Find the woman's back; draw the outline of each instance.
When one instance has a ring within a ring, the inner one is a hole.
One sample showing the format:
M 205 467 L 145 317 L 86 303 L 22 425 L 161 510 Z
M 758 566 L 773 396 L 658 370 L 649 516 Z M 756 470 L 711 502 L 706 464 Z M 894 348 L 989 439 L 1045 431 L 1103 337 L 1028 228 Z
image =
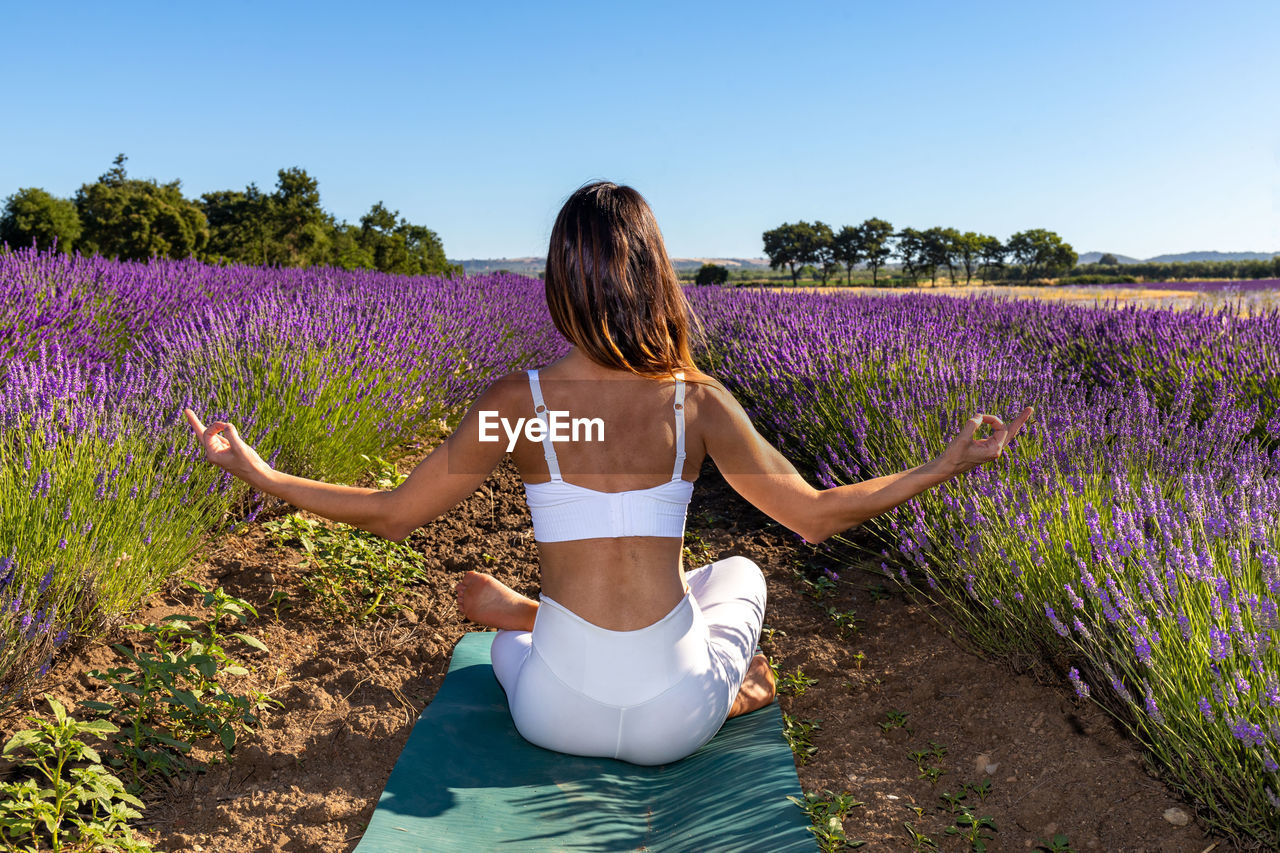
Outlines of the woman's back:
M 688 483 L 696 479 L 707 453 L 698 418 L 699 385 L 684 383 L 684 400 L 676 410 L 676 382 L 648 379 L 593 363 L 574 348 L 566 357 L 537 371 L 537 384 L 548 411 L 568 412 L 568 418 L 601 419 L 604 439 L 552 442 L 560 477 L 588 500 L 593 496 L 581 490 L 609 493 L 654 489 L 672 481 L 676 456 L 678 417 L 683 419 L 684 462 L 679 476 Z M 538 542 L 544 593 L 588 621 L 610 630 L 627 631 L 646 627 L 665 616 L 686 592 L 680 535 L 614 537 L 603 529 L 598 537 Z M 552 479 L 543 442 L 530 441 L 523 433 L 510 453 L 526 485 L 547 484 Z M 513 389 L 508 398 L 515 410 L 501 412 L 508 419 L 535 417 L 533 390 L 527 381 L 522 394 Z

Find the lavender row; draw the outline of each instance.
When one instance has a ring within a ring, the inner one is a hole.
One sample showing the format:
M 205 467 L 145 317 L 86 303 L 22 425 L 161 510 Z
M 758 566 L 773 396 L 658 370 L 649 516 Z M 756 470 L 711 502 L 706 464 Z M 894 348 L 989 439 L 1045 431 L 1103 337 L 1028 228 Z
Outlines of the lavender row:
M 1229 370 L 1244 362 L 1274 383 L 1274 350 L 1241 351 L 1261 340 L 1276 319 L 1134 311 L 1113 316 L 1069 306 L 926 297 L 861 297 L 802 294 L 731 294 L 695 292 L 695 304 L 713 331 L 706 361 L 745 400 L 756 424 L 826 486 L 833 487 L 918 465 L 939 453 L 967 417 L 980 410 L 1009 416 L 1031 403 L 1039 413 L 1003 461 L 941 486 L 868 525 L 884 573 L 949 603 L 978 643 L 995 652 L 1031 653 L 1054 663 L 1079 693 L 1093 696 L 1153 747 L 1172 779 L 1200 806 L 1210 824 L 1235 836 L 1280 842 L 1280 815 L 1274 801 L 1280 786 L 1280 617 L 1280 465 L 1275 418 L 1260 424 L 1258 387 L 1201 383 L 1193 357 Z M 1169 361 L 1166 384 L 1149 383 L 1143 371 L 1101 373 L 1083 367 L 1108 361 L 1081 357 L 1094 350 L 1120 353 L 1113 363 L 1132 366 L 1159 355 Z M 1217 323 L 1219 353 L 1201 353 Z
M 304 272 L 205 267 L 187 262 L 113 263 L 15 253 L 0 258 L 0 271 L 23 270 L 29 288 L 62 300 L 68 293 L 97 294 L 90 323 L 78 315 L 59 323 L 46 311 L 36 333 L 0 361 L 0 554 L 8 554 L 0 590 L 0 707 L 40 675 L 66 638 L 84 639 L 119 621 L 198 553 L 207 536 L 255 515 L 260 505 L 240 482 L 207 465 L 180 412 L 188 405 L 208 421 L 230 419 L 273 465 L 291 473 L 345 482 L 362 474 L 360 455 L 377 456 L 434 420 L 451 418 L 497 373 L 549 359 L 560 347 L 543 303 L 540 282 L 502 275 L 455 280 L 322 271 Z M 125 329 L 128 334 L 113 338 L 97 335 L 103 329 Z

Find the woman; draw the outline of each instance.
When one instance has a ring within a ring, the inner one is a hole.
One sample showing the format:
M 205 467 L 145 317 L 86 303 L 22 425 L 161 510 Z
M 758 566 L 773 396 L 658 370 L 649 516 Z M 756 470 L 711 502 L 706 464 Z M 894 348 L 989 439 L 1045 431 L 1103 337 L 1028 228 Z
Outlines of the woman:
M 185 413 L 212 463 L 300 508 L 401 541 L 472 494 L 503 459 L 508 438 L 496 423 L 513 432 L 536 417 L 542 429 L 523 429 L 510 451 L 525 483 L 541 565 L 541 600 L 528 599 L 486 574 L 470 571 L 455 586 L 459 608 L 473 622 L 500 629 L 492 644 L 492 663 L 520 734 L 536 745 L 571 754 L 612 757 L 639 764 L 662 764 L 685 757 L 710 740 L 726 719 L 771 703 L 776 687 L 764 655 L 754 654 L 767 604 L 763 574 L 753 562 L 736 555 L 685 573 L 682 563 L 683 530 L 694 480 L 709 455 L 730 486 L 763 512 L 813 543 L 853 527 L 964 471 L 997 458 L 1031 415 L 1029 407 L 1009 426 L 991 414 L 973 417 L 938 458 L 910 470 L 836 488 L 815 491 L 780 453 L 758 434 L 741 406 L 723 385 L 695 368 L 689 344 L 698 324 L 681 289 L 651 210 L 635 189 L 597 181 L 572 193 L 553 226 L 547 260 L 546 298 L 554 324 L 573 346 L 567 355 L 544 368 L 507 374 L 485 389 L 452 435 L 391 492 L 329 484 L 274 472 L 224 421 L 205 427 L 189 409 Z M 552 429 L 572 418 L 598 419 L 604 430 L 566 441 Z M 984 421 L 994 429 L 985 440 L 973 436 Z

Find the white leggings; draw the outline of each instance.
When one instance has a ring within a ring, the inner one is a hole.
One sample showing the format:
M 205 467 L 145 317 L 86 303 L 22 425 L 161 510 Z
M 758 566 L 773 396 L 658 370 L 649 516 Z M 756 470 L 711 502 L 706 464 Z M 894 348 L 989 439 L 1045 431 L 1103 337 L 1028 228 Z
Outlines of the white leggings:
M 613 631 L 592 624 L 543 594 L 532 631 L 499 630 L 492 643 L 491 664 L 507 696 L 514 724 L 524 739 L 541 747 L 570 754 L 614 758 L 641 765 L 667 764 L 690 755 L 713 737 L 725 721 L 744 679 L 761 632 L 766 602 L 766 584 L 759 566 L 745 557 L 733 556 L 685 573 L 690 590 L 662 620 L 635 631 Z

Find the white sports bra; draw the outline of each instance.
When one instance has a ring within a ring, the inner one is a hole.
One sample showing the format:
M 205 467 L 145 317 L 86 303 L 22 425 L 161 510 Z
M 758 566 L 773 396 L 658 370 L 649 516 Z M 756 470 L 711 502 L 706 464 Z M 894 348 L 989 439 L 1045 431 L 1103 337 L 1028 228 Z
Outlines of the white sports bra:
M 562 479 L 550 434 L 549 416 L 541 393 L 537 368 L 528 372 L 537 417 L 546 425 L 543 441 L 544 455 L 551 477 L 549 482 L 524 485 L 537 542 L 553 542 L 595 538 L 638 536 L 683 537 L 688 503 L 692 495 L 694 483 L 681 477 L 685 459 L 683 402 L 685 390 L 682 372 L 678 372 L 674 405 L 676 430 L 676 455 L 672 479 L 652 488 L 617 492 L 602 492 L 566 482 Z

